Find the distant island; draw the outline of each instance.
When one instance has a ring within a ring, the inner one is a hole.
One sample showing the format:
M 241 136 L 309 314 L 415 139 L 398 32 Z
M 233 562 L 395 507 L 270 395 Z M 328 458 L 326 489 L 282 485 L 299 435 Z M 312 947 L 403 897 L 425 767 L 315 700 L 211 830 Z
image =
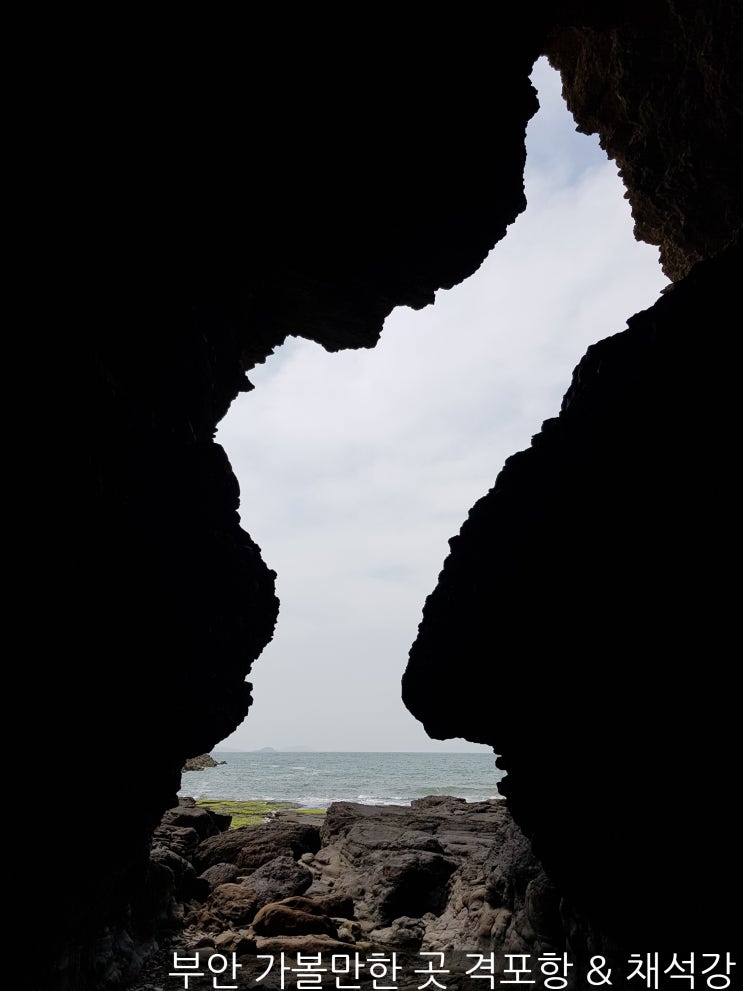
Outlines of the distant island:
M 297 746 L 276 748 L 267 746 L 252 752 L 259 753 L 286 753 L 309 752 L 316 752 L 313 747 L 303 746 Z

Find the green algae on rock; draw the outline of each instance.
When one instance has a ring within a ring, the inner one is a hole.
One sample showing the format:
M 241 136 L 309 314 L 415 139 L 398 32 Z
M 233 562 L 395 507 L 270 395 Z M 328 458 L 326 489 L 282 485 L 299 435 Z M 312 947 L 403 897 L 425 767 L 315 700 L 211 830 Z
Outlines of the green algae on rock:
M 258 825 L 263 823 L 279 810 L 297 809 L 296 804 L 284 801 L 268 801 L 258 800 L 242 801 L 197 799 L 197 805 L 219 814 L 232 816 L 231 828 L 248 825 Z
M 283 811 L 289 811 L 303 815 L 322 816 L 326 815 L 326 809 L 318 808 L 302 808 L 295 803 L 287 801 L 276 801 L 254 800 L 244 801 L 209 799 L 197 799 L 196 804 L 218 814 L 231 816 L 232 820 L 230 829 L 246 825 L 258 825 L 264 823 L 274 815 Z

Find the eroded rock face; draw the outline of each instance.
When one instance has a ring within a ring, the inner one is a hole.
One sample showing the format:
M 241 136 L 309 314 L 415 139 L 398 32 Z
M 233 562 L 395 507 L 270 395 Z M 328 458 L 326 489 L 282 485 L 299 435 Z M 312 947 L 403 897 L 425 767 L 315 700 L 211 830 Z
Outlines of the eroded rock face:
M 240 724 L 251 702 L 248 672 L 272 635 L 278 608 L 272 571 L 238 520 L 238 485 L 213 432 L 254 366 L 291 332 L 333 349 L 374 345 L 385 317 L 396 305 L 422 306 L 473 272 L 523 208 L 524 129 L 537 104 L 527 74 L 544 49 L 565 72 L 568 97 L 584 127 L 596 127 L 624 170 L 641 235 L 660 242 L 671 275 L 718 250 L 740 217 L 736 178 L 735 81 L 724 59 L 739 48 L 733 4 L 609 4 L 601 25 L 587 3 L 565 3 L 542 17 L 535 9 L 499 9 L 497 25 L 453 16 L 405 39 L 399 24 L 344 47 L 283 38 L 272 62 L 282 85 L 276 88 L 239 30 L 221 26 L 216 40 L 202 23 L 194 44 L 173 42 L 171 25 L 115 25 L 102 49 L 61 44 L 65 64 L 52 78 L 60 119 L 42 130 L 55 206 L 41 219 L 39 239 L 53 262 L 33 274 L 35 290 L 51 303 L 49 322 L 62 344 L 61 400 L 48 411 L 62 454 L 56 485 L 65 497 L 52 526 L 32 524 L 44 536 L 30 557 L 33 664 L 19 664 L 20 698 L 29 703 L 40 751 L 85 753 L 83 790 L 88 808 L 106 808 L 115 789 L 123 798 L 101 831 L 59 816 L 56 925 L 37 952 L 37 983 L 62 990 L 129 973 L 122 955 L 139 958 L 129 927 L 131 905 L 148 890 L 150 834 L 175 798 L 185 758 L 208 751 Z M 514 461 L 501 490 L 527 554 L 510 542 L 495 600 L 476 590 L 446 640 L 455 669 L 427 657 L 413 705 L 435 733 L 499 740 L 511 774 L 514 808 L 559 879 L 590 878 L 560 848 L 582 844 L 610 870 L 592 826 L 614 820 L 613 847 L 637 832 L 637 820 L 611 787 L 591 813 L 584 789 L 594 779 L 623 781 L 628 765 L 651 835 L 637 862 L 653 868 L 652 848 L 667 849 L 669 817 L 658 814 L 657 780 L 671 802 L 681 783 L 665 730 L 682 731 L 678 706 L 686 706 L 695 726 L 693 768 L 717 802 L 730 791 L 717 696 L 689 691 L 675 677 L 668 698 L 647 694 L 636 644 L 658 658 L 691 642 L 706 670 L 728 602 L 720 586 L 716 612 L 704 585 L 719 569 L 709 547 L 729 545 L 728 491 L 721 483 L 730 449 L 714 455 L 731 371 L 721 335 L 713 361 L 709 348 L 728 316 L 689 293 L 685 365 L 670 346 L 653 357 L 638 343 L 626 365 L 669 361 L 683 381 L 628 411 L 629 432 L 607 427 L 614 468 L 605 462 L 603 437 L 579 442 L 561 428 L 548 428 L 536 454 Z M 461 662 L 478 658 L 483 612 L 494 617 L 487 641 L 504 653 L 496 735 L 492 708 L 459 705 Z M 633 712 L 631 736 L 617 720 L 579 713 L 564 682 L 594 683 L 597 652 L 607 672 L 596 701 Z M 584 366 L 597 409 L 608 368 L 625 360 L 620 346 L 609 345 Z M 565 740 L 573 813 L 565 819 L 547 808 L 562 792 L 554 739 Z M 447 570 L 492 575 L 488 534 Z M 70 782 L 62 775 L 45 778 L 45 803 L 67 809 Z M 21 916 L 33 917 L 36 884 L 19 884 Z M 513 649 L 503 643 L 502 614 L 526 632 Z M 621 100 L 593 98 L 605 67 Z M 541 808 L 517 785 L 521 766 L 544 800 Z M 536 755 L 535 728 L 550 735 L 546 765 Z M 629 760 L 619 762 L 611 727 L 630 742 Z M 451 700 L 447 719 L 430 691 L 443 683 Z M 29 826 L 28 851 L 44 847 L 42 824 Z M 627 338 L 656 340 L 653 317 Z M 664 906 L 675 898 L 676 882 L 663 894 L 661 876 L 652 889 Z M 539 668 L 527 685 L 512 676 L 520 664 Z M 639 693 L 622 690 L 629 655 Z M 666 637 L 683 616 L 693 635 Z M 27 806 L 36 798 L 25 781 L 15 794 Z M 47 357 L 31 334 L 35 351 L 24 373 Z M 690 438 L 682 473 L 679 430 Z M 195 839 L 183 825 L 183 851 Z M 586 504 L 585 491 L 607 504 Z
M 581 132 L 598 135 L 602 146 L 618 165 L 632 208 L 637 239 L 660 246 L 661 263 L 668 277 L 675 281 L 685 276 L 696 262 L 712 256 L 729 244 L 733 233 L 743 225 L 743 194 L 740 177 L 743 158 L 743 129 L 740 124 L 743 65 L 739 52 L 743 38 L 743 12 L 739 3 L 660 2 L 628 5 L 613 11 L 614 4 L 587 6 L 574 23 L 556 28 L 546 41 L 546 54 L 563 77 L 563 94 Z
M 331 894 L 352 900 L 354 917 L 366 939 L 393 946 L 447 952 L 467 950 L 519 952 L 512 947 L 523 945 L 517 934 L 524 923 L 525 895 L 529 882 L 543 872 L 503 801 L 472 803 L 449 797 L 432 797 L 414 801 L 411 807 L 373 807 L 347 802 L 334 803 L 330 808 L 322 831 L 322 846 L 309 866 L 315 879 L 306 897 L 321 898 Z M 558 914 L 554 913 L 552 942 L 559 943 L 563 936 Z M 499 939 L 492 943 L 494 931 Z
M 266 967 L 259 954 L 285 954 L 290 967 L 297 953 L 322 953 L 327 967 L 332 954 L 359 956 L 361 987 L 372 987 L 371 954 L 394 955 L 407 976 L 422 964 L 421 953 L 442 954 L 451 973 L 451 985 L 461 982 L 475 955 L 495 953 L 499 973 L 505 966 L 505 954 L 569 953 L 573 965 L 585 974 L 591 954 L 608 952 L 604 938 L 570 908 L 544 872 L 502 799 L 470 804 L 461 799 L 436 796 L 415 801 L 411 807 L 373 807 L 345 802 L 331 805 L 322 830 L 322 845 L 311 860 L 296 862 L 290 857 L 278 856 L 236 883 L 217 884 L 207 899 L 197 896 L 179 909 L 187 927 L 175 936 L 174 946 L 189 954 L 198 952 L 205 961 L 214 952 L 236 952 L 244 977 L 259 974 Z M 168 949 L 154 955 L 142 979 L 145 985 L 156 984 L 171 969 Z M 281 894 L 300 877 L 305 894 L 281 898 Z M 249 828 L 257 839 L 273 833 L 272 824 Z M 267 986 L 274 987 L 278 974 L 272 975 Z
M 55 369 L 64 399 L 49 415 L 61 424 L 64 470 L 58 473 L 70 507 L 38 557 L 52 569 L 39 584 L 48 644 L 38 650 L 50 663 L 26 671 L 41 750 L 85 752 L 85 801 L 92 809 L 106 807 L 112 789 L 124 788 L 123 803 L 101 834 L 61 822 L 58 925 L 45 943 L 54 988 L 83 983 L 87 950 L 103 925 L 126 926 L 130 901 L 144 880 L 150 834 L 175 797 L 186 758 L 208 752 L 242 721 L 252 700 L 246 676 L 272 635 L 278 611 L 273 574 L 255 541 L 239 526 L 239 489 L 224 452 L 212 436 L 238 391 L 251 389 L 245 373 L 292 332 L 319 342 L 328 349 L 374 346 L 386 316 L 398 305 L 420 307 L 473 272 L 523 208 L 524 132 L 538 105 L 528 77 L 545 33 L 539 18 L 518 11 L 503 16 L 498 32 L 473 31 L 472 21 L 434 24 L 427 42 L 384 28 L 375 43 L 369 26 L 362 46 L 338 47 L 334 30 L 308 46 L 306 34 L 294 45 L 283 26 L 270 74 L 245 44 L 245 29 L 221 25 L 212 46 L 203 23 L 193 44 L 173 42 L 171 23 L 159 34 L 155 16 L 131 34 L 120 23 L 107 34 L 106 55 L 89 68 L 88 55 L 64 44 L 65 66 L 54 79 L 59 92 L 75 63 L 74 92 L 61 99 L 65 154 L 52 157 L 62 204 L 54 229 L 75 232 L 56 255 L 53 274 L 38 278 L 46 298 L 81 297 L 66 308 L 74 328 L 65 366 Z M 49 807 L 65 808 L 69 784 L 60 777 L 46 783 Z M 90 671 L 96 671 L 97 705 L 88 705 Z M 40 834 L 29 837 L 29 850 L 44 842 Z
M 608 933 L 634 944 L 665 946 L 733 942 L 736 842 L 733 775 L 737 699 L 730 689 L 729 643 L 736 637 L 737 614 L 724 561 L 734 545 L 737 492 L 730 452 L 737 447 L 738 369 L 725 359 L 724 332 L 739 304 L 740 246 L 699 265 L 650 309 L 630 319 L 628 329 L 591 347 L 576 369 L 558 418 L 546 421 L 530 449 L 509 458 L 493 489 L 474 506 L 452 546 L 435 590 L 428 598 L 403 683 L 404 700 L 433 737 L 464 736 L 493 746 L 509 776 L 499 786 L 541 860 L 562 891 Z M 688 913 L 690 853 L 699 850 L 692 875 L 696 901 L 717 908 L 701 917 Z
M 607 935 L 669 947 L 707 940 L 734 943 L 732 900 L 739 884 L 718 863 L 736 862 L 731 796 L 734 708 L 731 698 L 726 644 L 737 635 L 725 561 L 738 545 L 731 451 L 738 447 L 737 369 L 725 361 L 723 335 L 739 305 L 740 245 L 734 241 L 743 221 L 741 98 L 741 6 L 667 2 L 594 5 L 577 2 L 559 9 L 544 49 L 562 74 L 564 94 L 581 130 L 598 135 L 626 183 L 639 238 L 660 246 L 664 270 L 677 282 L 671 294 L 628 322 L 630 329 L 592 347 L 577 368 L 559 417 L 546 422 L 528 450 L 510 457 L 491 492 L 473 507 L 445 563 L 437 588 L 428 600 L 403 682 L 404 699 L 434 737 L 464 737 L 493 745 L 509 774 L 501 788 L 554 881 Z M 717 852 L 701 856 L 694 872 L 695 899 L 715 908 L 700 919 L 687 910 L 689 849 Z M 676 801 L 714 797 L 715 812 L 677 815 Z M 487 677 L 495 686 L 490 695 L 475 688 Z
M 194 862 L 202 870 L 219 863 L 233 863 L 247 875 L 280 855 L 290 856 L 297 861 L 304 853 L 313 853 L 319 849 L 320 844 L 319 829 L 317 825 L 289 821 L 277 818 L 258 831 L 251 826 L 243 826 L 205 839 L 194 852 Z

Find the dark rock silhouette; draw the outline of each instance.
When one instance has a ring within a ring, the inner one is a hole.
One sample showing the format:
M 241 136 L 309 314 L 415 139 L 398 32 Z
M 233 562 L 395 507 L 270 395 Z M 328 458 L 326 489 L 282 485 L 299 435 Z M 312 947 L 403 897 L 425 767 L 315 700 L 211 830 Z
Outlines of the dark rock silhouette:
M 558 418 L 546 421 L 529 450 L 510 457 L 491 491 L 471 509 L 428 601 L 403 681 L 403 698 L 433 737 L 464 736 L 493 746 L 508 776 L 498 785 L 545 867 L 566 895 L 618 940 L 669 948 L 701 941 L 732 945 L 734 868 L 720 869 L 718 857 L 732 857 L 735 846 L 737 797 L 728 784 L 736 749 L 736 697 L 728 688 L 730 642 L 736 610 L 728 573 L 719 563 L 732 545 L 737 466 L 729 458 L 737 431 L 737 368 L 722 359 L 719 345 L 700 346 L 700 337 L 724 327 L 736 308 L 742 258 L 738 247 L 699 265 L 652 308 L 632 318 L 627 330 L 592 346 L 578 366 Z M 695 898 L 718 909 L 701 919 L 688 915 L 687 857 L 699 847 L 717 854 L 700 858 L 694 873 Z M 714 815 L 704 813 L 704 795 L 714 795 Z
M 182 769 L 182 773 L 202 770 L 206 768 L 215 767 L 226 763 L 226 761 L 217 761 L 209 754 L 203 754 L 196 757 L 190 758 L 186 761 Z
M 536 57 L 545 50 L 566 75 L 566 91 L 583 128 L 596 128 L 622 166 L 642 236 L 662 244 L 668 274 L 688 278 L 628 332 L 593 349 L 580 368 L 560 419 L 547 425 L 532 451 L 512 459 L 496 494 L 476 507 L 441 578 L 453 600 L 431 599 L 405 684 L 406 701 L 434 733 L 495 742 L 508 768 L 513 809 L 559 884 L 607 926 L 646 933 L 651 913 L 681 937 L 689 930 L 678 901 L 689 849 L 704 851 L 693 874 L 702 934 L 726 932 L 729 859 L 732 701 L 726 678 L 734 605 L 725 575 L 734 555 L 735 370 L 729 356 L 740 256 L 718 254 L 740 225 L 739 8 L 715 1 L 594 4 L 565 1 L 548 9 L 498 9 L 497 25 L 463 13 L 405 35 L 400 23 L 369 25 L 362 43 L 337 44 L 317 23 L 282 29 L 268 71 L 242 27 L 199 23 L 197 36 L 159 21 L 99 24 L 96 44 L 81 46 L 72 27 L 56 38 L 40 84 L 45 112 L 34 116 L 30 203 L 22 245 L 34 242 L 31 302 L 41 298 L 62 358 L 52 360 L 35 332 L 26 335 L 34 353 L 16 368 L 27 380 L 43 359 L 58 379 L 47 409 L 57 449 L 54 526 L 28 526 L 44 538 L 27 555 L 32 579 L 27 628 L 35 661 L 16 666 L 40 751 L 85 753 L 83 792 L 91 808 L 108 808 L 113 790 L 121 794 L 104 830 L 85 829 L 73 814 L 55 821 L 55 923 L 32 953 L 35 985 L 61 991 L 126 982 L 152 935 L 152 892 L 176 867 L 149 860 L 152 832 L 174 800 L 187 756 L 206 753 L 238 725 L 251 705 L 248 671 L 273 634 L 278 610 L 273 573 L 238 520 L 238 485 L 213 432 L 250 372 L 291 332 L 331 349 L 374 346 L 386 315 L 397 305 L 420 307 L 473 272 L 523 208 L 524 129 L 537 104 L 527 76 Z M 608 902 L 630 860 L 624 844 L 636 854 L 628 878 L 647 891 L 621 919 L 630 895 Z M 44 778 L 45 805 L 68 809 L 70 780 L 54 774 Z M 17 902 L 22 917 L 35 918 L 35 879 L 25 867 Z M 24 826 L 24 843 L 34 854 L 45 845 L 46 825 Z M 184 852 L 204 842 L 195 825 L 174 825 Z M 680 813 L 676 805 L 691 778 L 705 800 Z M 37 786 L 24 779 L 13 800 L 30 805 Z M 618 755 L 634 770 L 623 794 Z M 577 689 L 595 692 L 595 707 L 579 706 Z M 692 658 L 700 676 L 690 677 L 678 658 Z M 226 859 L 217 848 L 200 870 Z
M 603 148 L 617 162 L 631 202 L 637 239 L 660 246 L 661 261 L 666 274 L 675 281 L 687 275 L 694 263 L 720 252 L 743 221 L 743 201 L 739 164 L 743 159 L 743 131 L 739 119 L 743 79 L 743 60 L 740 56 L 742 7 L 734 3 L 693 4 L 687 2 L 646 5 L 643 17 L 604 22 L 588 16 L 573 25 L 556 27 L 544 47 L 553 65 L 561 71 L 565 99 L 582 132 L 598 134 Z M 646 71 L 651 60 L 654 72 Z

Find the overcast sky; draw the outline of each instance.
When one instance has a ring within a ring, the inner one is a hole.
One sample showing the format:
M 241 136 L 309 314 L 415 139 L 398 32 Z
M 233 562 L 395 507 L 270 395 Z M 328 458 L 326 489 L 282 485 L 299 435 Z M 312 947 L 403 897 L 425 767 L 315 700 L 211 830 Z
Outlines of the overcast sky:
M 425 598 L 435 585 L 452 535 L 457 533 L 472 504 L 491 487 L 507 456 L 528 446 L 544 419 L 557 413 L 573 369 L 589 344 L 623 329 L 628 316 L 651 305 L 666 282 L 657 263 L 657 249 L 635 242 L 629 207 L 615 168 L 592 138 L 577 134 L 560 95 L 559 77 L 542 58 L 533 71 L 541 108 L 528 129 L 525 185 L 528 206 L 475 275 L 453 290 L 438 292 L 435 305 L 418 312 L 398 307 L 388 319 L 377 349 L 329 354 L 316 345 L 293 337 L 251 377 L 256 390 L 237 399 L 220 428 L 217 439 L 226 449 L 240 483 L 243 525 L 260 546 L 265 562 L 278 573 L 277 590 L 281 603 L 276 636 L 253 667 L 254 703 L 244 724 L 217 749 L 243 750 L 304 746 L 320 750 L 362 751 L 487 750 L 466 741 L 433 742 L 400 702 L 400 682 Z

